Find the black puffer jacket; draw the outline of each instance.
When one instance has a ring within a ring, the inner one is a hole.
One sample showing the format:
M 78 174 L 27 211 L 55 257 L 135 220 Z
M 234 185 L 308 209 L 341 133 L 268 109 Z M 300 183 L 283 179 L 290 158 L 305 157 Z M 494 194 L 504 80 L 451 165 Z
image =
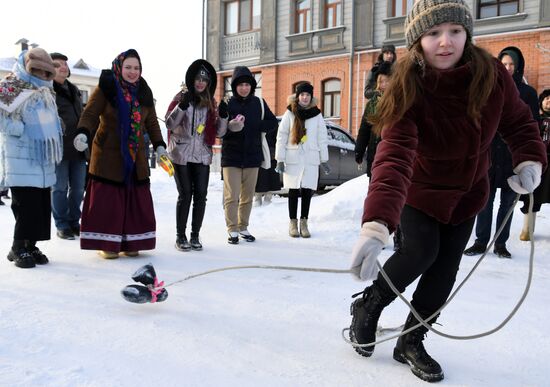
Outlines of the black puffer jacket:
M 85 158 L 84 152 L 80 152 L 76 150 L 73 144 L 76 134 L 78 134 L 77 127 L 83 109 L 83 105 L 81 99 L 81 94 L 77 87 L 66 79 L 64 86 L 54 81 L 53 84 L 56 95 L 56 104 L 58 109 L 58 113 L 64 125 L 63 152 L 63 160 L 77 160 Z
M 489 170 L 490 183 L 498 188 L 508 187 L 507 178 L 513 175 L 512 157 L 508 147 L 497 132 L 491 144 L 491 167 Z M 530 86 L 523 82 L 525 63 L 524 58 L 520 49 L 516 47 L 511 46 L 503 49 L 498 56 L 499 61 L 504 55 L 508 55 L 514 60 L 514 72 L 512 76 L 520 94 L 520 99 L 529 106 L 535 120 L 540 123 L 540 117 L 538 109 L 538 100 L 536 91 Z
M 278 123 L 276 118 L 269 108 L 266 102 L 262 99 L 253 95 L 256 87 L 256 83 L 249 69 L 243 66 L 239 66 L 234 70 L 232 84 L 233 95 L 229 101 L 228 105 L 230 121 L 240 114 L 245 117 L 244 128 L 238 132 L 232 132 L 228 130 L 226 134 L 223 138 L 221 163 L 222 167 L 254 168 L 260 166 L 263 160 L 263 156 L 261 146 L 261 133 L 277 127 Z M 247 97 L 243 98 L 238 95 L 236 91 L 236 86 L 244 81 L 251 84 L 251 92 Z M 264 105 L 264 117 L 261 121 L 262 109 L 260 104 Z

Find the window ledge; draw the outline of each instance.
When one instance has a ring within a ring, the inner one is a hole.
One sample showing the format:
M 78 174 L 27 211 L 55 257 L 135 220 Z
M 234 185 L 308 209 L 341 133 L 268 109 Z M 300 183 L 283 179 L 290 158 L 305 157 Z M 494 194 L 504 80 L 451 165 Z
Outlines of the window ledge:
M 525 13 L 516 13 L 518 14 L 485 18 L 481 19 L 476 19 L 474 23 L 475 26 L 483 26 L 494 25 L 504 23 L 514 22 L 521 21 L 527 18 L 528 15 Z

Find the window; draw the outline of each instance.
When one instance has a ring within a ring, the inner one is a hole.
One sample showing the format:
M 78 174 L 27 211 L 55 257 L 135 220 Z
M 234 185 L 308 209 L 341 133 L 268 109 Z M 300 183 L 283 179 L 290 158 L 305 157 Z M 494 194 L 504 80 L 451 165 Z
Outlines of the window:
M 513 15 L 519 12 L 519 0 L 479 0 L 478 5 L 478 11 L 479 19 L 508 15 Z
M 301 33 L 306 32 L 311 30 L 311 0 L 302 0 L 300 1 L 296 1 L 295 27 L 295 33 Z
M 324 117 L 340 117 L 340 108 L 341 92 L 340 94 L 341 83 L 339 79 L 330 79 L 323 82 L 323 90 L 322 94 L 323 100 L 323 113 Z
M 414 1 L 415 0 L 391 0 L 391 12 L 390 16 L 394 17 L 405 16 L 406 16 L 408 11 L 412 8 Z
M 229 77 L 224 77 L 224 99 L 229 99 L 233 94 L 231 86 L 232 78 L 231 76 L 227 76 Z M 257 84 L 254 94 L 256 96 L 260 98 L 262 97 L 262 74 L 260 73 L 253 73 L 255 79 Z
M 239 0 L 237 1 L 232 1 L 225 3 L 225 33 L 226 35 L 253 30 L 259 29 L 261 21 L 261 0 Z
M 324 14 L 325 18 L 324 23 L 325 28 L 335 27 L 341 24 L 342 6 L 342 0 L 326 0 L 324 7 Z

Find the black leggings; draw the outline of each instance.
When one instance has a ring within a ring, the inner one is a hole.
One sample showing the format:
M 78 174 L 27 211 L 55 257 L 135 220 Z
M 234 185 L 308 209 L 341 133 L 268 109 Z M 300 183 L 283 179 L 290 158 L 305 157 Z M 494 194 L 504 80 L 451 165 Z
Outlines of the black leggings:
M 299 189 L 289 189 L 288 196 L 288 203 L 289 215 L 290 219 L 297 219 L 298 197 L 301 196 L 301 218 L 308 218 L 311 200 L 313 193 L 313 189 L 301 188 Z
M 208 187 L 210 166 L 196 163 L 187 163 L 187 165 L 182 165 L 174 164 L 175 172 L 175 179 L 178 191 L 178 196 L 176 212 L 176 218 L 177 222 L 176 229 L 178 238 L 185 235 L 186 226 L 189 214 L 192 198 L 193 200 L 193 205 L 192 222 L 191 226 L 192 232 L 198 234 L 201 228 L 205 212 L 207 192 Z
M 14 240 L 27 240 L 36 241 L 49 240 L 51 231 L 51 188 L 21 187 L 11 187 L 12 195 L 12 201 L 11 208 L 15 219 L 14 234 L 13 236 Z
M 470 237 L 474 224 L 475 218 L 471 218 L 458 225 L 444 224 L 420 211 L 409 206 L 405 206 L 401 216 L 400 226 L 403 234 L 404 243 L 403 248 L 392 255 L 382 267 L 398 290 L 402 292 L 414 281 L 421 276 L 411 302 L 415 309 L 431 314 L 441 307 L 447 299 L 454 285 L 464 249 Z M 392 292 L 380 273 L 376 281 L 385 290 Z

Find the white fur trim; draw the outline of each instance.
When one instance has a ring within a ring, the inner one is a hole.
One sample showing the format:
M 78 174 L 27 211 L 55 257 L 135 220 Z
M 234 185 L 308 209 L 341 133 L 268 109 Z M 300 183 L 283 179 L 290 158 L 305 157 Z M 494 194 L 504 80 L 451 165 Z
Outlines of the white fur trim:
M 387 227 L 380 223 L 375 221 L 370 221 L 372 222 L 367 222 L 363 224 L 360 234 L 362 236 L 375 238 L 382 242 L 385 246 L 388 242 L 389 236 L 389 231 Z

